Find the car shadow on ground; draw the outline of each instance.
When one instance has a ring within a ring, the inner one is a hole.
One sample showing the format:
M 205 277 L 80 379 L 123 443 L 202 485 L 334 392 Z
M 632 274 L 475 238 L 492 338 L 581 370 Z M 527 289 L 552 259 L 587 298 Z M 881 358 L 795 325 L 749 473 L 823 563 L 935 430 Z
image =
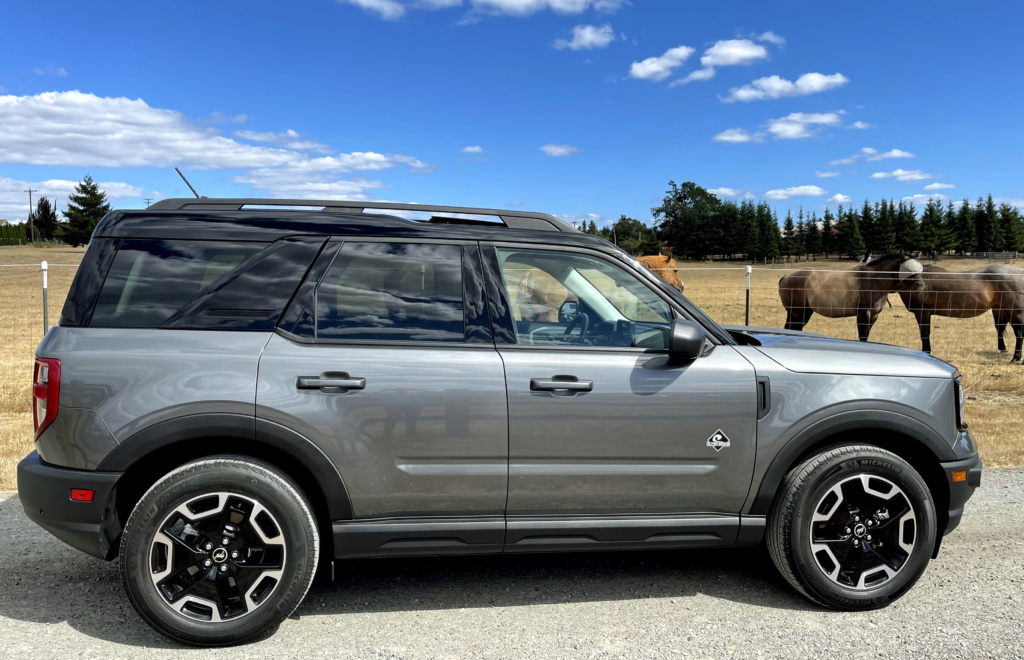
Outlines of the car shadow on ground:
M 334 583 L 321 574 L 295 616 L 502 607 L 662 598 L 690 598 L 698 595 L 771 608 L 811 610 L 816 608 L 800 597 L 779 577 L 763 549 L 708 550 L 414 558 L 345 561 L 337 564 Z M 0 500 L 0 563 L 6 567 L 0 574 L 0 617 L 23 622 L 66 625 L 86 635 L 114 643 L 155 648 L 178 648 L 151 629 L 137 615 L 122 590 L 116 562 L 103 562 L 72 549 L 27 520 L 16 495 Z

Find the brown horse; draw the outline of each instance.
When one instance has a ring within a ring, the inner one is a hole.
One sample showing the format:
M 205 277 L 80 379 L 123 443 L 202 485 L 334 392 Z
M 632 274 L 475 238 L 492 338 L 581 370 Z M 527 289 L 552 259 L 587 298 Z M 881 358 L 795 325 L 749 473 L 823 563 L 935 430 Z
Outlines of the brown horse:
M 932 315 L 958 318 L 970 318 L 979 316 L 991 309 L 997 334 L 997 347 L 1000 352 L 1006 352 L 1006 347 L 1003 335 L 1008 324 L 1012 327 L 1016 340 L 1012 363 L 1021 360 L 1024 341 L 1024 269 L 1003 265 L 991 265 L 965 272 L 952 272 L 937 266 L 925 266 L 922 278 L 924 289 L 913 290 L 900 286 L 899 293 L 905 306 L 917 318 L 922 344 L 922 350 L 931 353 L 930 334 Z
M 786 330 L 802 330 L 815 312 L 830 318 L 857 317 L 859 339 L 866 342 L 873 325 L 886 303 L 889 292 L 896 291 L 901 281 L 908 289 L 923 288 L 921 274 L 923 267 L 917 260 L 905 255 L 891 254 L 872 260 L 869 256 L 854 268 L 847 271 L 817 271 L 802 269 L 787 274 L 779 281 L 779 294 L 787 313 Z
M 676 262 L 672 257 L 663 255 L 637 256 L 638 261 L 646 266 L 670 285 L 682 293 L 684 289 L 683 283 L 679 275 Z

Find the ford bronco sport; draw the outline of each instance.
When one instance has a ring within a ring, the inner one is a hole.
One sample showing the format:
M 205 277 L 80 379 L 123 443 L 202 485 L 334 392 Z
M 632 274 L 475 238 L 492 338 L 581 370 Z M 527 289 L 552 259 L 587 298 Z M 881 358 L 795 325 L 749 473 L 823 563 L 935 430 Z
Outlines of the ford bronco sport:
M 883 606 L 904 594 L 922 574 L 980 481 L 981 463 L 963 418 L 963 397 L 956 369 L 919 351 L 763 328 L 722 327 L 626 253 L 549 215 L 498 210 L 326 201 L 205 199 L 165 200 L 145 210 L 111 212 L 98 224 L 59 318 L 38 347 L 33 390 L 37 448 L 19 464 L 18 487 L 27 516 L 65 542 L 102 560 L 118 559 L 126 595 L 144 620 L 172 639 L 198 645 L 234 644 L 271 631 L 301 603 L 318 568 L 347 558 L 623 549 L 758 546 L 763 540 L 782 575 L 806 597 L 824 606 L 855 611 Z

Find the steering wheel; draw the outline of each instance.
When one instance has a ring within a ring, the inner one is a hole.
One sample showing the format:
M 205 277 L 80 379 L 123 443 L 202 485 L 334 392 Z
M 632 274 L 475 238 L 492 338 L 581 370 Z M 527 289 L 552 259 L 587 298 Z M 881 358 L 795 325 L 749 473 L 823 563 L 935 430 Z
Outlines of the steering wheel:
M 562 334 L 566 339 L 567 343 L 571 342 L 571 334 L 578 324 L 581 328 L 579 337 L 575 343 L 583 343 L 589 329 L 590 323 L 589 316 L 584 312 L 579 312 L 570 322 Z

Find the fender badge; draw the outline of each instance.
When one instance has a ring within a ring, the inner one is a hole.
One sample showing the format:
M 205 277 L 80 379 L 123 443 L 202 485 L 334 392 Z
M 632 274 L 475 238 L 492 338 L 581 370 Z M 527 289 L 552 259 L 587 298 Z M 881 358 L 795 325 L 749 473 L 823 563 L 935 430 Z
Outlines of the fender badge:
M 707 440 L 707 447 L 713 447 L 718 453 L 723 449 L 731 446 L 730 440 L 720 428 Z

